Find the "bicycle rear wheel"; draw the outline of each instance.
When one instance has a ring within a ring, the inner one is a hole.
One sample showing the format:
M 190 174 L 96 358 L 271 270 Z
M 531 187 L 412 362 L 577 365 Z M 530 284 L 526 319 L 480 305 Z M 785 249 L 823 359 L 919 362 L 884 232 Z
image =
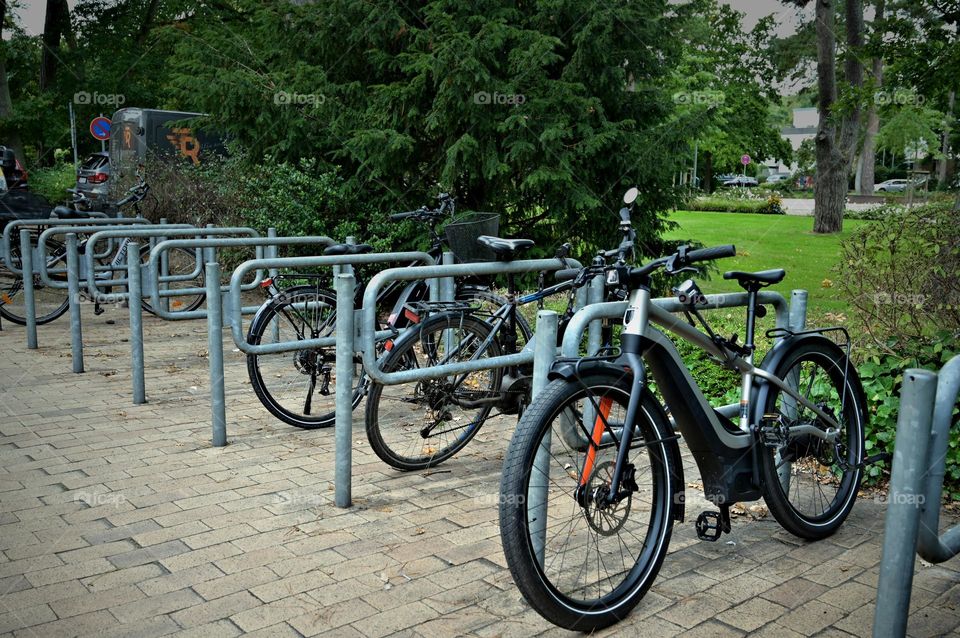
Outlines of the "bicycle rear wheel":
M 797 436 L 762 449 L 761 466 L 764 488 L 764 499 L 777 521 L 788 531 L 799 537 L 815 540 L 830 536 L 840 527 L 853 507 L 861 480 L 866 412 L 860 383 L 853 366 L 833 343 L 825 339 L 820 342 L 802 344 L 786 356 L 774 373 L 798 389 L 798 394 L 834 417 L 841 427 L 835 443 L 831 444 L 811 435 Z M 828 426 L 815 414 L 784 391 L 776 391 L 769 394 L 764 405 L 765 420 L 776 418 L 785 433 L 792 427 L 810 424 L 824 430 Z
M 410 384 L 384 386 L 371 382 L 366 409 L 366 433 L 373 450 L 383 461 L 400 470 L 418 470 L 438 465 L 458 452 L 476 435 L 499 399 L 502 369 L 491 369 Z M 490 325 L 468 314 L 453 312 L 434 315 L 404 334 L 381 361 L 381 369 L 386 373 L 498 356 L 501 348 L 495 339 L 483 346 L 492 329 Z
M 641 599 L 655 579 L 666 554 L 672 532 L 673 512 L 671 495 L 677 487 L 675 444 L 663 409 L 649 392 L 644 391 L 621 488 L 629 495 L 609 505 L 603 505 L 614 471 L 631 390 L 630 377 L 621 373 L 589 372 L 577 380 L 554 380 L 532 403 L 522 416 L 507 452 L 501 484 L 499 514 L 503 549 L 514 581 L 529 604 L 546 619 L 566 629 L 589 632 L 622 620 Z
M 320 348 L 305 348 L 297 351 L 247 356 L 248 375 L 256 395 L 271 414 L 288 424 L 307 429 L 334 426 L 336 385 L 335 346 Z M 333 292 L 314 286 L 298 286 L 289 288 L 266 302 L 258 312 L 248 331 L 247 342 L 251 344 L 263 344 L 335 336 L 336 298 Z M 359 361 L 354 361 L 353 408 L 359 404 L 366 381 Z
M 24 282 L 22 276 L 9 270 L 4 262 L 0 259 L 0 315 L 12 322 L 21 325 L 26 325 L 26 312 L 24 302 Z M 69 294 L 67 289 L 50 287 L 43 283 L 38 275 L 33 275 L 34 297 L 37 324 L 46 324 L 56 319 L 65 313 L 69 304 Z M 47 243 L 49 256 L 47 262 L 47 269 L 65 269 L 66 265 L 65 247 L 62 243 L 51 241 Z M 11 261 L 17 268 L 21 267 L 21 256 L 19 242 L 11 242 Z M 52 280 L 66 282 L 66 272 L 51 275 Z

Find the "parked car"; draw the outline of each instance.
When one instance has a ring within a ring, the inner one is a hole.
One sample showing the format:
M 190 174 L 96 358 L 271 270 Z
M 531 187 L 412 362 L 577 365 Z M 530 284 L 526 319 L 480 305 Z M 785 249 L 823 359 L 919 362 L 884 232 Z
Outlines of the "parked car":
M 724 182 L 723 181 L 723 186 L 728 187 L 753 187 L 758 186 L 758 182 L 755 178 L 748 176 L 740 175 Z
M 2 169 L 3 177 L 6 184 L 6 188 L 10 190 L 21 188 L 26 188 L 28 185 L 28 174 L 20 162 L 16 157 L 13 149 L 5 146 L 0 146 L 0 169 Z
M 778 172 L 769 174 L 766 179 L 766 183 L 776 183 L 789 181 L 791 176 L 790 173 L 782 172 Z
M 875 185 L 874 190 L 876 192 L 904 192 L 909 184 L 909 180 L 905 179 L 890 179 Z
M 109 200 L 108 193 L 111 168 L 108 152 L 96 152 L 85 158 L 78 169 L 76 191 L 84 196 L 95 209 L 98 204 Z

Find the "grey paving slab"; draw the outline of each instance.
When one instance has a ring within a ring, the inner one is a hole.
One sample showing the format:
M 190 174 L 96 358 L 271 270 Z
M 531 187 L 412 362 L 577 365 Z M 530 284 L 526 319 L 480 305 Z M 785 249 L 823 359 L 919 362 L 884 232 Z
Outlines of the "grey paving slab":
M 495 506 L 502 454 L 514 423 L 506 418 L 490 424 L 463 452 L 436 472 L 401 474 L 383 465 L 368 448 L 358 410 L 354 429 L 355 507 L 344 511 L 333 507 L 333 430 L 299 430 L 277 422 L 260 406 L 247 383 L 244 358 L 225 340 L 228 447 L 211 448 L 205 326 L 201 323 L 167 323 L 145 316 L 148 404 L 131 406 L 126 314 L 110 307 L 100 318 L 83 308 L 88 371 L 80 376 L 70 372 L 68 324 L 63 321 L 39 327 L 40 350 L 25 350 L 23 328 L 4 323 L 0 343 L 0 633 L 28 636 L 59 634 L 225 636 L 240 635 L 432 636 L 439 635 L 512 636 L 567 635 L 531 610 L 514 587 L 501 551 Z M 881 499 L 861 498 L 844 528 L 831 539 L 810 544 L 788 535 L 770 518 L 735 517 L 732 533 L 717 544 L 699 543 L 691 526 L 703 497 L 688 489 L 687 522 L 677 527 L 659 578 L 628 620 L 599 634 L 718 636 L 870 635 L 885 507 Z M 954 561 L 934 567 L 917 562 L 910 635 L 929 636 L 956 633 L 960 624 L 960 566 Z M 695 486 L 699 478 L 689 455 L 685 454 L 686 481 Z

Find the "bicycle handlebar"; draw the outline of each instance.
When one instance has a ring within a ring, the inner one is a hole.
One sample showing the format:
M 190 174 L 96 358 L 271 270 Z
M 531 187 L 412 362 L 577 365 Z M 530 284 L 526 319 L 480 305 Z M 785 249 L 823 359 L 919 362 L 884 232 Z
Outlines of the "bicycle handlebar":
M 694 250 L 686 253 L 685 258 L 686 263 L 691 264 L 697 262 L 736 256 L 736 250 L 734 245 L 722 245 L 713 247 Z

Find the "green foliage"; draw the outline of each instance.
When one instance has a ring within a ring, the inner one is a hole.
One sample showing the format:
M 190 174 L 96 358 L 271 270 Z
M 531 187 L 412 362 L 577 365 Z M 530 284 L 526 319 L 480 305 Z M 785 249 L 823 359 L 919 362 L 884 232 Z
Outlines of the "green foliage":
M 887 213 L 878 220 L 862 226 L 842 243 L 840 262 L 837 267 L 839 288 L 850 305 L 863 332 L 880 351 L 920 358 L 924 343 L 938 341 L 943 330 L 954 335 L 960 335 L 960 248 L 960 214 L 951 203 L 940 201 L 907 210 L 889 206 L 882 210 Z M 902 339 L 903 343 L 892 349 L 889 345 L 890 339 Z
M 766 201 L 763 205 L 757 212 L 761 214 L 767 214 L 784 215 L 786 213 L 782 206 L 782 198 L 779 193 L 773 192 L 768 195 Z
M 929 152 L 934 159 L 942 157 L 939 147 L 940 142 L 938 131 L 942 126 L 944 119 L 943 113 L 931 108 L 911 103 L 898 108 L 886 119 L 877 136 L 878 148 L 883 148 L 913 157 L 917 151 Z
M 461 208 L 501 213 L 503 233 L 533 236 L 541 253 L 552 252 L 558 240 L 573 240 L 578 255 L 610 242 L 611 225 L 597 222 L 614 220 L 620 193 L 632 184 L 641 187 L 636 224 L 643 248 L 652 253 L 664 224 L 658 212 L 678 202 L 670 186 L 688 136 L 690 117 L 676 110 L 668 83 L 681 51 L 672 35 L 679 19 L 666 0 L 605 3 L 584 14 L 582 4 L 571 0 L 520 4 L 487 0 L 467 4 L 437 0 L 413 6 L 380 1 L 341 0 L 300 4 L 240 0 L 231 14 L 218 5 L 203 5 L 171 59 L 176 100 L 211 114 L 212 127 L 229 133 L 247 148 L 295 163 L 302 158 L 316 158 L 318 169 L 338 170 L 351 201 L 379 211 L 407 210 L 427 202 L 440 190 L 455 193 Z M 360 237 L 377 230 L 360 226 Z
M 29 186 L 31 191 L 47 199 L 53 204 L 63 203 L 68 199 L 67 188 L 72 188 L 76 186 L 76 175 L 72 163 L 59 163 L 47 168 L 35 169 L 29 173 Z
M 921 368 L 937 371 L 960 351 L 960 344 L 955 337 L 947 334 L 943 342 L 933 343 L 927 340 L 909 344 L 907 350 L 914 352 L 916 356 L 902 356 L 891 351 L 871 354 L 859 363 L 858 370 L 863 383 L 870 411 L 870 420 L 866 432 L 866 449 L 868 455 L 893 452 L 896 438 L 896 423 L 898 418 L 903 371 L 909 368 Z M 960 428 L 956 427 L 960 417 L 955 409 L 946 461 L 946 473 L 945 488 L 950 499 L 960 498 Z M 875 464 L 867 468 L 867 479 L 879 480 L 889 473 L 889 464 Z M 888 345 L 891 350 L 905 346 L 903 339 L 894 339 Z
M 956 276 L 960 263 L 960 215 L 949 201 L 939 201 L 909 210 L 889 205 L 872 209 L 877 221 L 862 225 L 842 245 L 837 277 L 843 295 L 853 310 L 854 327 L 866 338 L 866 343 L 858 343 L 858 352 L 865 352 L 858 365 L 871 409 L 871 421 L 867 434 L 868 453 L 893 451 L 903 370 L 913 367 L 937 370 L 960 350 L 960 282 Z M 956 427 L 952 433 L 947 462 L 947 476 L 954 499 L 960 494 L 960 450 Z M 869 468 L 870 478 L 882 477 L 882 467 Z

